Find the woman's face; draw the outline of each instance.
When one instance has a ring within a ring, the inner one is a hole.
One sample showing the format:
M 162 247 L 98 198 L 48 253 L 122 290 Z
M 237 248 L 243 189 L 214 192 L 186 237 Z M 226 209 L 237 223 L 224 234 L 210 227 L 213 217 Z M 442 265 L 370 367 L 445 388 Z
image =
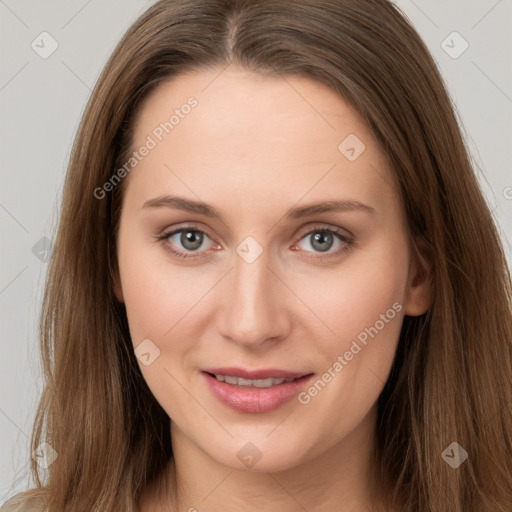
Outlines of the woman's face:
M 309 79 L 296 77 L 267 77 L 232 67 L 188 73 L 161 85 L 144 104 L 135 126 L 133 148 L 137 153 L 129 164 L 118 242 L 119 273 L 116 279 L 116 297 L 125 303 L 132 338 L 141 370 L 152 392 L 172 420 L 173 441 L 188 444 L 218 463 L 234 468 L 274 471 L 293 467 L 326 453 L 359 448 L 357 440 L 369 440 L 375 419 L 376 402 L 390 371 L 404 314 L 419 315 L 427 309 L 427 292 L 410 250 L 405 221 L 391 169 L 370 130 L 350 106 L 328 87 Z

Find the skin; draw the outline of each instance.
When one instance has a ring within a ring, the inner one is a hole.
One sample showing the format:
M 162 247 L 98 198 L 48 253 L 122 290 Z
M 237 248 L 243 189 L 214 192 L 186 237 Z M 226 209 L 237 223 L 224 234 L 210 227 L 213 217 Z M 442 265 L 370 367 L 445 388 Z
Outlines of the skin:
M 150 95 L 140 112 L 134 130 L 133 148 L 139 148 L 155 128 L 193 95 L 199 104 L 128 174 L 118 237 L 118 271 L 115 281 L 116 297 L 125 304 L 134 347 L 149 338 L 161 353 L 149 366 L 138 363 L 152 393 L 170 416 L 174 458 L 156 483 L 145 488 L 141 502 L 141 510 L 256 511 L 370 511 L 371 457 L 376 417 L 376 402 L 390 371 L 404 314 L 417 316 L 427 310 L 430 298 L 426 270 L 412 254 L 404 216 L 391 170 L 376 140 L 358 114 L 333 91 L 322 84 L 300 77 L 264 76 L 232 66 L 191 72 L 168 81 Z M 201 368 L 231 366 L 249 369 L 276 368 L 322 376 L 365 328 L 372 326 L 396 303 L 402 308 L 322 390 L 305 405 L 294 399 L 271 412 L 252 414 L 234 411 L 218 401 L 206 387 Z M 327 200 L 352 200 L 370 206 L 375 212 L 361 210 L 319 213 L 296 219 L 284 217 L 289 208 Z M 223 220 L 167 207 L 143 207 L 146 201 L 169 194 L 206 202 L 222 214 Z M 207 234 L 196 252 L 180 242 L 180 233 L 160 242 L 158 236 L 190 224 Z M 337 146 L 350 134 L 355 134 L 367 147 L 355 161 L 349 161 Z M 352 241 L 351 245 L 334 237 L 322 253 L 312 238 L 323 228 L 337 228 Z M 249 235 L 263 248 L 258 258 L 250 264 L 236 253 L 237 246 Z M 261 459 L 250 469 L 239 460 L 236 453 L 250 441 L 261 452 Z M 197 257 L 182 260 L 169 252 L 169 246 Z

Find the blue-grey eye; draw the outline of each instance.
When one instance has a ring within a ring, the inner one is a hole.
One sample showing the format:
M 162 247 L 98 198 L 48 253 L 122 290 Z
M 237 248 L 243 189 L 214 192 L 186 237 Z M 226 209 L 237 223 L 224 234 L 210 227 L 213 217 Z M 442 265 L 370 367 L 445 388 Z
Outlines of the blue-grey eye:
M 311 239 L 311 245 L 316 249 L 321 252 L 325 252 L 331 248 L 334 242 L 334 237 L 331 233 L 325 232 L 318 232 L 314 234 Z
M 339 248 L 343 245 L 348 245 L 348 240 L 342 235 L 330 229 L 318 229 L 318 228 L 308 232 L 301 240 L 301 244 L 305 240 L 309 241 L 310 248 L 306 247 L 304 250 L 308 251 L 324 253 L 329 251 L 332 252 L 331 249 L 334 249 L 334 253 Z
M 171 240 L 175 236 L 179 235 L 179 242 L 184 249 L 190 251 L 195 251 L 199 249 L 202 245 L 204 240 L 204 234 L 199 231 L 188 229 L 183 229 L 168 237 L 174 244 L 175 242 Z

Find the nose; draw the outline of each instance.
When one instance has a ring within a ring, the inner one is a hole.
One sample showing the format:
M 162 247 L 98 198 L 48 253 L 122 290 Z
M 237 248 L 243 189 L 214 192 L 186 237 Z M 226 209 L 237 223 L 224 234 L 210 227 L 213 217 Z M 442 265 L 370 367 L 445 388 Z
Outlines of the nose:
M 218 312 L 218 328 L 221 335 L 234 343 L 255 349 L 267 346 L 285 338 L 289 333 L 291 326 L 290 316 L 287 312 L 287 299 L 286 294 L 290 293 L 277 276 L 277 272 L 270 267 L 266 250 L 259 257 L 250 264 L 236 254 L 233 268 L 226 278 L 221 291 L 222 295 L 219 299 Z

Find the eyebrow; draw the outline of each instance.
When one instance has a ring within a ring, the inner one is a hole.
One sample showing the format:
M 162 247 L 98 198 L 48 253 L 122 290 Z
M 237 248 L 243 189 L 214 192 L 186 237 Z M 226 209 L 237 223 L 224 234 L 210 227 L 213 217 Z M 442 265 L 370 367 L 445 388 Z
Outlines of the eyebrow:
M 286 212 L 284 217 L 288 219 L 296 219 L 322 213 L 331 212 L 343 212 L 360 211 L 375 214 L 375 208 L 360 202 L 352 200 L 330 200 L 292 208 Z M 166 195 L 151 199 L 145 202 L 142 208 L 155 208 L 164 207 L 176 209 L 198 214 L 211 218 L 216 218 L 223 222 L 223 216 L 213 207 L 205 202 L 192 200 L 182 197 Z

